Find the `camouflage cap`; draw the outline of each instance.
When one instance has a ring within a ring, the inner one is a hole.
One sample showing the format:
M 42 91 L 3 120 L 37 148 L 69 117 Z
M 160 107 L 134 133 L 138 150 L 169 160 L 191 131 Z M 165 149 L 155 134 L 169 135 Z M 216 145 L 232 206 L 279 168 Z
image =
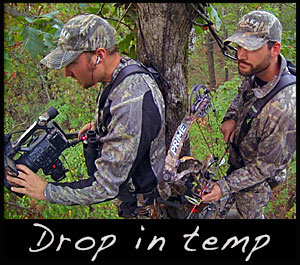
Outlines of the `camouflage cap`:
M 237 44 L 243 48 L 249 51 L 253 51 L 258 49 L 262 47 L 267 41 L 281 42 L 282 26 L 280 22 L 277 17 L 270 13 L 265 11 L 252 11 L 242 17 L 234 34 L 230 37 L 225 40 L 224 43 L 226 45 L 231 42 L 233 42 Z
M 112 48 L 115 44 L 114 37 L 115 31 L 111 25 L 105 20 L 96 15 L 92 14 L 86 15 L 80 15 L 75 17 L 71 19 L 66 23 L 62 29 L 58 43 L 58 47 L 41 60 L 41 63 L 50 68 L 58 69 L 64 67 L 69 64 L 74 60 L 82 53 L 86 51 L 94 51 L 100 47 L 107 49 Z

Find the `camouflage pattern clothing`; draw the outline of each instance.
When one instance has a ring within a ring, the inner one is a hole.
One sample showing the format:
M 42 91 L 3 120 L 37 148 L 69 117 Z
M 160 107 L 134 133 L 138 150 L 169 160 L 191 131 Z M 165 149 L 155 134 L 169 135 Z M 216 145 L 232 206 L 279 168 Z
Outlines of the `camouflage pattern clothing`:
M 114 28 L 105 20 L 93 14 L 86 15 L 78 15 L 71 19 L 66 23 L 62 29 L 58 42 L 57 48 L 55 49 L 45 57 L 41 61 L 41 63 L 50 68 L 58 69 L 64 67 L 69 64 L 73 61 L 82 53 L 86 51 L 94 51 L 100 47 L 107 49 L 112 48 L 115 44 L 114 38 L 115 32 Z
M 241 143 L 237 142 L 238 136 L 240 132 L 242 123 L 249 109 L 257 98 L 262 98 L 274 88 L 278 82 L 283 72 L 288 72 L 287 63 L 283 56 L 279 54 L 279 61 L 281 64 L 279 75 L 275 77 L 266 84 L 260 87 L 254 82 L 254 76 L 250 77 L 245 77 L 238 89 L 238 93 L 231 104 L 226 113 L 223 122 L 227 119 L 233 119 L 237 121 L 237 126 L 234 139 L 233 144 L 239 147 L 240 157 L 236 155 L 232 147 L 229 150 L 231 158 L 235 160 L 241 159 L 245 166 L 235 170 L 232 173 L 218 181 L 224 197 L 232 192 L 235 192 L 236 206 L 241 218 L 263 218 L 264 208 L 269 200 L 270 195 L 272 191 L 266 180 L 268 178 L 275 178 L 280 182 L 285 180 L 285 171 L 292 158 L 296 148 L 296 85 L 292 85 L 285 88 L 272 98 L 265 106 L 257 117 L 253 119 L 252 124 L 248 133 L 244 138 Z
M 259 10 L 255 10 L 248 13 L 241 18 L 239 22 L 236 30 L 234 34 L 225 40 L 224 43 L 226 45 L 231 42 L 233 42 L 240 46 L 249 51 L 254 51 L 260 48 L 266 43 L 270 41 L 275 42 L 281 42 L 282 30 L 282 26 L 280 22 L 277 17 L 272 14 L 268 12 Z
M 117 86 L 111 91 L 106 102 L 102 112 L 98 112 L 99 96 L 96 109 L 95 120 L 96 127 L 101 135 L 100 139 L 101 145 L 99 157 L 95 162 L 97 169 L 93 177 L 75 182 L 71 183 L 48 183 L 44 194 L 49 202 L 67 205 L 80 204 L 90 204 L 97 203 L 115 198 L 119 193 L 120 189 L 124 187 L 124 183 L 127 182 L 132 194 L 149 192 L 156 186 L 158 178 L 162 175 L 162 171 L 164 166 L 165 150 L 165 122 L 164 103 L 162 95 L 155 81 L 148 74 L 134 74 L 127 77 Z M 118 73 L 127 65 L 139 63 L 127 57 L 123 57 L 111 76 L 113 83 Z M 104 89 L 111 83 L 103 83 L 100 92 L 100 96 Z M 103 117 L 107 119 L 102 128 L 99 122 Z

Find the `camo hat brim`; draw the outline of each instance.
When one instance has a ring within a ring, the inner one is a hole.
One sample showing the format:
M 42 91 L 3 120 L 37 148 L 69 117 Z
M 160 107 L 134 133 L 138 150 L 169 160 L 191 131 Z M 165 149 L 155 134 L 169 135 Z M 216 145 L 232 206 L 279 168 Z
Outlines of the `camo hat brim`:
M 277 42 L 281 42 L 282 26 L 280 22 L 277 17 L 270 13 L 265 11 L 260 11 L 256 10 L 250 12 L 242 17 L 238 24 L 237 28 L 234 34 L 225 40 L 223 44 L 227 45 L 231 42 L 235 43 L 248 51 L 252 51 L 256 50 L 260 48 L 269 41 Z
M 231 37 L 227 38 L 224 42 L 225 45 L 227 45 L 231 42 L 235 43 L 239 46 L 249 51 L 252 51 L 257 50 L 263 46 L 264 44 L 268 42 L 268 39 L 267 39 L 253 35 L 248 34 L 248 32 L 245 33 L 237 32 L 238 33 L 234 33 Z
M 40 62 L 49 68 L 58 69 L 62 68 L 66 66 L 76 59 L 83 51 L 65 51 L 58 47 L 58 48 L 55 49 L 49 54 L 40 61 Z
M 58 69 L 66 66 L 76 59 L 81 53 L 88 51 L 96 51 L 99 47 L 106 49 L 112 48 L 115 44 L 114 36 L 115 32 L 114 28 L 105 20 L 96 15 L 92 14 L 85 15 L 80 15 L 75 17 L 71 19 L 66 23 L 62 29 L 58 42 L 58 46 L 49 54 L 41 60 L 41 63 L 50 68 Z

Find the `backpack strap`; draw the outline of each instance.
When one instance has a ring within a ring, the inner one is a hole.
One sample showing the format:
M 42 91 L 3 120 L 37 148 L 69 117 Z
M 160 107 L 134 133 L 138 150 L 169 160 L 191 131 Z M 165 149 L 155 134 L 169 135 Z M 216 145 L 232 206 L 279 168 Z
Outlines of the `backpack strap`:
M 108 86 L 105 89 L 101 95 L 99 102 L 98 109 L 99 116 L 98 119 L 98 123 L 100 130 L 97 130 L 99 134 L 103 133 L 101 128 L 104 123 L 103 118 L 104 117 L 100 117 L 100 114 L 102 110 L 103 110 L 108 97 L 111 91 L 121 83 L 124 79 L 130 75 L 138 73 L 150 74 L 149 75 L 154 79 L 153 74 L 158 73 L 154 70 L 149 71 L 146 67 L 135 64 L 133 64 L 125 67 L 120 71 L 112 83 Z M 100 95 L 98 95 L 97 101 L 98 103 L 98 99 Z
M 101 96 L 99 103 L 99 110 L 103 109 L 106 101 L 110 92 L 111 91 L 123 81 L 127 76 L 138 73 L 143 73 L 151 75 L 151 74 L 148 70 L 143 67 L 136 64 L 132 64 L 134 65 L 129 65 L 125 67 L 120 71 L 115 79 L 104 91 Z
M 264 97 L 256 100 L 250 108 L 242 124 L 240 133 L 238 139 L 238 143 L 241 143 L 243 139 L 248 132 L 251 126 L 252 120 L 257 117 L 263 108 L 269 101 L 271 99 L 284 88 L 294 84 L 296 84 L 296 76 L 292 74 L 284 73 L 275 87 Z
M 287 65 L 288 69 L 292 75 L 296 76 L 296 67 L 292 62 L 288 61 L 287 60 Z

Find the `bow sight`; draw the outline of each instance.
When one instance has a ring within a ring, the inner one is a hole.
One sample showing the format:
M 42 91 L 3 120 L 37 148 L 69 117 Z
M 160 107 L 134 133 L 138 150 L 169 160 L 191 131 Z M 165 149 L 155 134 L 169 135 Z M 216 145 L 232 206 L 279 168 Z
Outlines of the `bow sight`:
M 65 173 L 67 172 L 59 158 L 64 150 L 79 143 L 82 140 L 74 140 L 70 142 L 68 141 L 68 137 L 55 121 L 50 122 L 58 115 L 58 111 L 53 107 L 51 107 L 45 112 L 28 128 L 24 132 L 17 141 L 11 142 L 12 135 L 19 132 L 9 133 L 4 135 L 4 169 L 10 172 L 11 175 L 18 176 L 18 171 L 15 164 L 23 164 L 36 173 L 40 169 L 42 169 L 45 175 L 50 175 L 54 181 L 59 181 L 65 178 Z M 11 191 L 11 186 L 4 176 L 4 185 Z M 18 158 L 14 160 L 15 156 L 20 152 L 23 152 Z M 37 131 L 42 131 L 42 133 L 37 133 Z M 23 194 L 17 194 L 21 196 Z
M 193 87 L 192 92 L 190 98 L 191 105 L 190 106 L 190 110 L 185 116 L 181 123 L 178 127 L 171 142 L 171 144 L 167 156 L 165 160 L 165 166 L 163 174 L 163 180 L 167 182 L 171 181 L 175 181 L 179 179 L 177 173 L 177 169 L 180 163 L 182 162 L 179 158 L 180 153 L 185 140 L 188 138 L 188 133 L 191 126 L 196 119 L 204 118 L 208 113 L 211 108 L 211 99 L 212 97 L 208 88 L 203 85 L 198 85 L 198 84 Z
M 225 162 L 224 155 L 219 159 L 211 154 L 208 155 L 204 161 L 200 161 L 191 156 L 184 156 L 180 158 L 181 150 L 185 141 L 188 137 L 189 130 L 194 122 L 204 118 L 209 112 L 212 107 L 211 101 L 212 95 L 206 86 L 197 84 L 193 87 L 190 98 L 190 108 L 181 122 L 176 131 L 172 140 L 165 160 L 165 164 L 163 172 L 163 176 L 157 187 L 159 193 L 162 199 L 166 202 L 172 195 L 179 194 L 183 195 L 187 202 L 193 206 L 189 214 L 186 218 L 189 219 L 197 216 L 201 219 L 210 218 L 211 214 L 217 210 L 215 203 L 202 203 L 202 196 L 210 191 L 212 187 L 212 181 L 216 181 L 215 174 L 218 168 Z M 190 192 L 184 193 L 190 181 L 194 182 L 190 188 Z M 179 172 L 179 165 L 185 165 L 185 169 Z M 210 172 L 212 165 L 215 165 L 214 171 Z M 182 190 L 184 194 L 180 193 Z

